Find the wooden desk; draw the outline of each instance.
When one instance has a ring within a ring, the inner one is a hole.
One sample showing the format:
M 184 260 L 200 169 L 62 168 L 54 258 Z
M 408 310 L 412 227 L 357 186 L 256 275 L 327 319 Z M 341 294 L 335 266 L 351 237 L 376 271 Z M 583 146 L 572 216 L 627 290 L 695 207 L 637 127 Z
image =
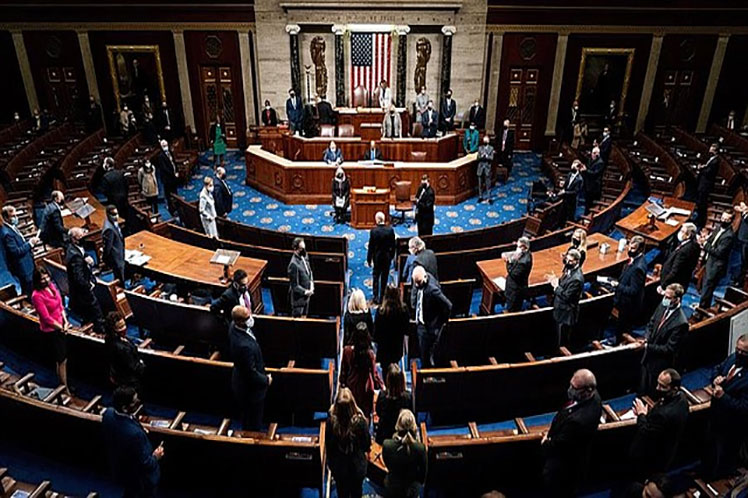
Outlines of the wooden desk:
M 345 124 L 351 124 L 354 128 L 354 134 L 361 137 L 365 140 L 377 139 L 381 137 L 381 126 L 386 110 L 379 108 L 337 108 L 338 118 L 338 125 Z M 396 108 L 401 117 L 403 134 L 405 135 L 409 134 L 410 128 L 410 115 L 406 108 Z
M 634 235 L 638 235 L 643 236 L 647 245 L 660 247 L 666 244 L 672 236 L 678 232 L 682 224 L 688 221 L 691 216 L 673 215 L 667 219 L 674 219 L 678 221 L 677 225 L 668 225 L 665 221 L 655 220 L 655 226 L 651 228 L 648 218 L 649 212 L 645 209 L 649 202 L 645 202 L 630 214 L 616 223 L 616 227 L 624 233 L 628 239 Z M 676 207 L 688 210 L 692 212 L 696 205 L 692 202 L 682 200 L 671 197 L 663 197 L 663 208 Z
M 177 242 L 149 231 L 142 231 L 126 238 L 126 250 L 139 250 L 152 258 L 143 266 L 136 266 L 130 265 L 132 270 L 136 272 L 153 274 L 159 281 L 178 281 L 191 283 L 199 286 L 211 288 L 215 292 L 219 292 L 227 286 L 220 281 L 223 275 L 223 266 L 209 263 L 214 251 Z M 262 297 L 260 287 L 262 275 L 267 265 L 267 261 L 240 256 L 232 271 L 240 268 L 246 271 L 248 275 L 250 292 L 255 310 L 262 310 Z
M 77 198 L 88 198 L 88 204 L 96 210 L 89 216 L 91 224 L 88 228 L 90 238 L 96 230 L 100 232 L 106 219 L 106 208 L 89 190 L 83 190 L 85 191 L 68 192 L 66 196 L 66 201 L 71 201 Z M 86 221 L 73 214 L 63 217 L 63 223 L 66 229 L 77 227 L 85 227 Z
M 582 269 L 585 275 L 585 279 L 589 280 L 599 274 L 617 274 L 619 268 L 627 261 L 628 257 L 626 253 L 620 253 L 616 252 L 618 242 L 614 239 L 599 233 L 588 236 L 588 246 L 587 255 Z M 569 247 L 568 243 L 531 253 L 533 257 L 533 266 L 529 277 L 527 298 L 551 292 L 551 287 L 545 276 L 553 272 L 559 277 L 562 272 L 562 256 Z M 476 263 L 482 279 L 482 289 L 481 312 L 485 314 L 492 314 L 499 295 L 503 293 L 494 280 L 507 275 L 506 264 L 502 258 L 482 261 Z M 611 246 L 606 254 L 600 254 L 599 249 L 600 245 L 605 242 Z
M 382 188 L 378 188 L 373 191 L 362 189 L 351 189 L 351 227 L 359 229 L 366 229 L 375 227 L 375 216 L 377 212 L 383 212 L 387 221 L 389 218 L 389 211 L 390 189 Z

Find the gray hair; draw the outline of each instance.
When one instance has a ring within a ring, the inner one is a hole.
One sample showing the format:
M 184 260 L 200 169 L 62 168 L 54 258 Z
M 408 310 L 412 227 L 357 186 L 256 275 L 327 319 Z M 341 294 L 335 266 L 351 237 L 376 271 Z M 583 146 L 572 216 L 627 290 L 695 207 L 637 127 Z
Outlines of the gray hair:
M 420 237 L 417 236 L 413 237 L 409 240 L 409 246 L 414 248 L 415 250 L 419 252 L 424 249 L 425 249 L 425 243 Z

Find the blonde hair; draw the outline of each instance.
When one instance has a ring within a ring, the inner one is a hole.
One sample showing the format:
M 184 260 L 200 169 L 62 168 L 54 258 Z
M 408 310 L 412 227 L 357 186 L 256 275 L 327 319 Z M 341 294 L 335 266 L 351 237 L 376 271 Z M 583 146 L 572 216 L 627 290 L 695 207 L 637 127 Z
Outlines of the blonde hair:
M 350 389 L 346 387 L 341 387 L 338 392 L 337 398 L 329 411 L 329 417 L 333 433 L 338 437 L 340 449 L 346 454 L 350 454 L 353 450 L 353 439 L 354 441 L 353 427 L 354 423 L 365 418 L 361 410 L 360 410 Z
M 577 250 L 586 252 L 587 248 L 587 233 L 583 228 L 578 228 L 573 231 L 572 238 L 579 235 L 581 242 Z
M 399 414 L 395 427 L 395 431 L 393 438 L 401 447 L 397 449 L 405 448 L 405 450 L 409 455 L 411 445 L 418 441 L 418 431 L 415 417 L 412 411 L 408 409 L 402 409 Z
M 348 312 L 353 313 L 366 312 L 368 311 L 368 307 L 365 296 L 362 290 L 358 289 L 353 289 L 349 297 L 348 304 Z

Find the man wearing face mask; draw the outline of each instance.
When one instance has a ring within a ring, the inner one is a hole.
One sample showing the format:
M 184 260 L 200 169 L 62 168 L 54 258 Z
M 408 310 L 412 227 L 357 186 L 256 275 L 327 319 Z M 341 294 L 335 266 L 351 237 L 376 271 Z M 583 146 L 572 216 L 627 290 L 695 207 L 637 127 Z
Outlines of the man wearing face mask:
M 505 119 L 498 135 L 497 133 L 497 149 L 500 155 L 499 159 L 503 167 L 507 169 L 507 174 L 511 173 L 515 137 L 515 133 L 511 126 L 510 119 Z
M 249 310 L 249 315 L 248 319 L 253 323 L 251 298 L 248 287 L 249 282 L 247 272 L 240 268 L 235 270 L 232 276 L 231 283 L 216 300 L 211 303 L 210 308 L 211 312 L 219 315 L 225 320 L 227 324 L 230 323 L 231 313 L 235 306 L 242 306 Z
M 232 323 L 229 328 L 228 336 L 230 357 L 233 364 L 231 385 L 234 399 L 241 416 L 243 430 L 259 430 L 262 426 L 265 398 L 268 388 L 272 383 L 272 378 L 270 374 L 266 374 L 261 349 L 252 331 L 253 324 L 249 309 L 243 306 L 235 306 L 231 312 Z
M 125 287 L 125 244 L 123 235 L 119 225 L 119 214 L 116 206 L 110 205 L 106 207 L 107 217 L 104 223 L 102 232 L 103 246 L 103 260 L 107 267 L 111 269 L 115 278 L 119 279 L 121 285 Z
M 269 100 L 265 100 L 264 104 L 264 108 L 262 111 L 262 115 L 261 119 L 264 126 L 277 126 L 278 122 L 277 114 L 275 110 L 271 106 Z
M 614 305 L 618 312 L 616 339 L 617 343 L 621 343 L 624 333 L 630 333 L 633 326 L 637 320 L 643 304 L 645 280 L 646 282 L 647 264 L 644 255 L 645 243 L 643 237 L 637 235 L 631 238 L 628 248 L 629 259 L 624 266 L 619 278 L 615 284 Z
M 42 220 L 40 230 L 40 239 L 47 245 L 56 248 L 61 248 L 65 245 L 67 234 L 62 217 L 62 209 L 64 209 L 65 198 L 62 192 L 57 190 L 52 192 L 51 197 L 51 201 L 47 206 L 42 216 Z
M 432 235 L 434 222 L 434 212 L 435 194 L 434 190 L 430 185 L 428 176 L 423 174 L 421 184 L 418 188 L 416 195 L 415 218 L 417 223 L 419 236 Z
M 479 137 L 479 133 L 475 123 L 471 121 L 469 128 L 465 131 L 463 141 L 463 146 L 465 154 L 477 153 L 480 141 Z
M 325 149 L 322 159 L 327 165 L 338 166 L 343 163 L 343 158 L 342 151 L 339 149 L 334 141 L 331 141 L 327 149 Z
M 505 312 L 516 312 L 522 310 L 525 297 L 527 292 L 529 275 L 532 269 L 533 261 L 532 255 L 530 251 L 530 240 L 526 237 L 520 237 L 517 241 L 516 251 L 505 257 L 507 272 L 505 288 L 506 303 L 505 304 Z
M 490 139 L 487 135 L 484 136 L 482 145 L 478 149 L 478 165 L 477 170 L 479 193 L 479 203 L 486 199 L 490 199 L 491 177 L 491 168 L 495 152 L 493 147 L 490 143 Z
M 657 308 L 647 325 L 645 337 L 639 341 L 645 347 L 641 362 L 641 376 L 638 391 L 639 395 L 650 395 L 654 393 L 658 375 L 662 371 L 673 366 L 674 359 L 681 346 L 689 327 L 687 319 L 681 307 L 681 300 L 684 293 L 684 288 L 680 284 L 674 283 L 667 286 L 661 303 Z
M 370 230 L 370 234 L 367 253 L 366 264 L 372 268 L 373 272 L 372 276 L 373 282 L 373 302 L 380 305 L 387 285 L 390 267 L 395 253 L 396 245 L 395 233 L 392 227 L 385 223 L 385 216 L 383 212 L 376 212 L 375 219 L 376 226 Z
M 129 192 L 129 184 L 127 179 L 123 170 L 115 167 L 115 163 L 113 157 L 108 157 L 104 159 L 103 168 L 105 172 L 101 181 L 101 189 L 107 199 L 108 204 L 116 206 L 120 214 L 126 219 L 129 208 L 128 196 Z
M 600 148 L 594 147 L 591 153 L 591 160 L 589 164 L 583 172 L 583 176 L 585 196 L 585 215 L 590 212 L 596 201 L 600 200 L 602 193 L 602 183 L 605 170 L 605 164 L 600 155 Z
M 612 139 L 610 133 L 610 129 L 607 125 L 603 129 L 602 139 L 599 142 L 598 146 L 600 150 L 600 156 L 603 160 L 603 162 L 607 165 L 610 157 L 612 146 Z
M 421 134 L 422 138 L 432 138 L 436 137 L 438 126 L 438 118 L 437 113 L 434 109 L 433 101 L 429 100 L 427 104 L 425 112 L 421 116 L 422 130 Z
M 34 267 L 33 247 L 39 243 L 39 238 L 35 237 L 31 237 L 28 241 L 19 229 L 19 220 L 15 207 L 11 205 L 7 205 L 2 208 L 2 225 L 0 225 L 0 236 L 6 257 L 8 268 L 12 275 L 19 281 L 21 288 L 21 292 L 30 298 L 31 297 Z
M 411 281 L 412 275 L 412 271 L 415 266 L 421 266 L 438 282 L 439 279 L 438 274 L 437 260 L 434 252 L 426 247 L 425 243 L 421 238 L 416 236 L 411 238 L 408 243 L 408 248 L 410 255 L 404 271 L 405 281 Z
M 636 477 L 642 479 L 657 473 L 669 470 L 677 453 L 678 444 L 683 434 L 689 413 L 689 403 L 680 389 L 681 381 L 681 376 L 676 370 L 669 368 L 662 371 L 657 378 L 657 384 L 652 396 L 655 403 L 651 408 L 639 398 L 635 398 L 633 402 L 633 411 L 637 418 L 637 430 L 630 447 L 629 458 Z
M 719 145 L 715 143 L 709 147 L 709 157 L 706 163 L 700 164 L 696 167 L 697 173 L 697 185 L 696 208 L 697 213 L 696 224 L 699 228 L 704 228 L 708 217 L 708 206 L 710 193 L 714 190 L 714 186 L 719 172 Z
M 726 276 L 729 264 L 729 260 L 734 238 L 734 232 L 732 228 L 732 212 L 726 211 L 722 213 L 719 226 L 716 227 L 704 243 L 701 256 L 705 268 L 701 291 L 701 295 L 699 306 L 704 309 L 711 308 L 713 296 L 715 290 L 722 278 Z
M 222 167 L 219 166 L 216 170 L 213 195 L 215 203 L 217 217 L 225 217 L 233 210 L 233 193 L 226 180 L 226 170 Z
M 291 305 L 293 317 L 304 317 L 308 314 L 310 297 L 314 294 L 314 285 L 313 274 L 307 256 L 304 239 L 297 236 L 292 242 L 292 249 L 294 253 L 288 266 L 287 270 L 289 281 L 289 301 Z
M 413 271 L 413 281 L 414 291 L 411 295 L 411 305 L 414 310 L 421 361 L 424 368 L 431 368 L 435 366 L 438 346 L 441 333 L 444 326 L 447 322 L 451 313 L 452 303 L 443 293 L 438 283 L 426 271 L 423 266 L 416 266 Z
M 557 346 L 568 346 L 570 341 L 581 342 L 574 332 L 574 328 L 578 322 L 579 310 L 579 301 L 583 292 L 584 278 L 580 265 L 580 253 L 575 249 L 569 249 L 564 258 L 564 269 L 560 278 L 552 274 L 548 276 L 548 280 L 554 291 L 553 310 L 553 316 L 557 326 Z
M 695 224 L 688 222 L 682 225 L 674 241 L 662 266 L 660 276 L 660 284 L 657 290 L 660 295 L 664 294 L 664 290 L 670 283 L 679 283 L 686 290 L 687 290 L 696 268 L 700 257 L 701 248 L 696 239 L 697 229 Z
M 709 413 L 709 421 L 703 458 L 702 462 L 704 477 L 709 480 L 733 474 L 736 467 L 741 444 L 746 440 L 746 420 L 748 420 L 748 334 L 743 334 L 737 339 L 735 352 L 726 358 L 713 372 L 711 407 Z
M 480 100 L 476 99 L 471 107 L 469 111 L 469 123 L 475 123 L 476 127 L 480 130 L 485 128 L 485 110 L 480 104 Z
M 382 161 L 383 159 L 380 149 L 376 146 L 376 142 L 373 140 L 370 141 L 370 146 L 363 155 L 361 159 L 364 161 Z
M 569 400 L 554 417 L 548 432 L 543 436 L 541 447 L 544 455 L 543 480 L 548 496 L 568 498 L 576 496 L 577 489 L 584 479 L 589 463 L 589 454 L 592 441 L 597 431 L 602 411 L 601 400 L 596 388 L 596 379 L 593 373 L 586 369 L 575 371 L 567 392 Z
M 737 287 L 742 287 L 748 271 L 748 207 L 745 202 L 741 202 L 733 208 L 740 215 L 740 222 L 737 234 L 737 240 L 740 258 L 740 266 L 737 275 L 734 276 L 733 281 L 733 285 Z
M 566 221 L 576 221 L 576 215 L 579 193 L 583 190 L 584 182 L 582 175 L 583 164 L 578 160 L 574 160 L 571 166 L 571 169 L 563 185 L 562 189 L 558 194 L 563 201 L 560 226 L 564 226 Z
M 450 89 L 445 92 L 444 98 L 442 101 L 440 111 L 440 128 L 443 133 L 454 130 L 454 120 L 456 113 L 456 103 L 452 98 L 452 90 Z
M 179 172 L 177 168 L 172 154 L 169 148 L 169 143 L 165 140 L 161 140 L 160 143 L 161 150 L 155 158 L 154 161 L 159 171 L 163 185 L 163 190 L 169 212 L 174 216 L 177 212 L 172 199 L 172 195 L 176 195 L 179 181 Z
M 388 112 L 385 115 L 382 122 L 382 138 L 402 138 L 402 125 L 401 118 L 394 105 L 391 105 Z
M 296 94 L 295 90 L 293 88 L 288 91 L 289 97 L 286 102 L 286 114 L 288 118 L 290 131 L 298 136 L 301 132 L 303 127 L 303 107 L 300 99 Z
M 94 292 L 96 281 L 94 274 L 94 259 L 86 253 L 83 247 L 83 239 L 87 234 L 86 230 L 76 227 L 69 230 L 70 241 L 65 257 L 69 291 L 69 304 L 70 308 L 83 324 L 93 323 L 96 333 L 104 334 L 103 321 L 103 314 Z

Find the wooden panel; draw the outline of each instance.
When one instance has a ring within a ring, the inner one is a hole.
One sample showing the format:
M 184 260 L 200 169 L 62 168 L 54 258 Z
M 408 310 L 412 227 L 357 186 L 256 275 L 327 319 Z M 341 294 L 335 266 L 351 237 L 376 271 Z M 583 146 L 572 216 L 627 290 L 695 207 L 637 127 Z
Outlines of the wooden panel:
M 710 122 L 719 122 L 723 124 L 730 110 L 736 110 L 736 123 L 740 124 L 748 106 L 748 93 L 745 89 L 745 55 L 748 51 L 748 35 L 732 35 L 729 40 L 713 104 Z
M 22 117 L 27 117 L 31 114 L 28 108 L 27 100 L 11 34 L 7 31 L 0 31 L 0 60 L 4 61 L 3 72 L 3 78 L 0 78 L 0 93 L 3 97 L 0 101 L 0 123 L 7 123 L 11 122 L 14 112 L 19 112 Z
M 352 211 L 351 222 L 351 227 L 359 229 L 368 229 L 375 227 L 375 215 L 379 212 L 384 212 L 386 222 L 389 218 L 389 209 L 390 189 L 381 188 L 371 192 L 365 189 L 352 189 L 351 194 L 351 207 Z

